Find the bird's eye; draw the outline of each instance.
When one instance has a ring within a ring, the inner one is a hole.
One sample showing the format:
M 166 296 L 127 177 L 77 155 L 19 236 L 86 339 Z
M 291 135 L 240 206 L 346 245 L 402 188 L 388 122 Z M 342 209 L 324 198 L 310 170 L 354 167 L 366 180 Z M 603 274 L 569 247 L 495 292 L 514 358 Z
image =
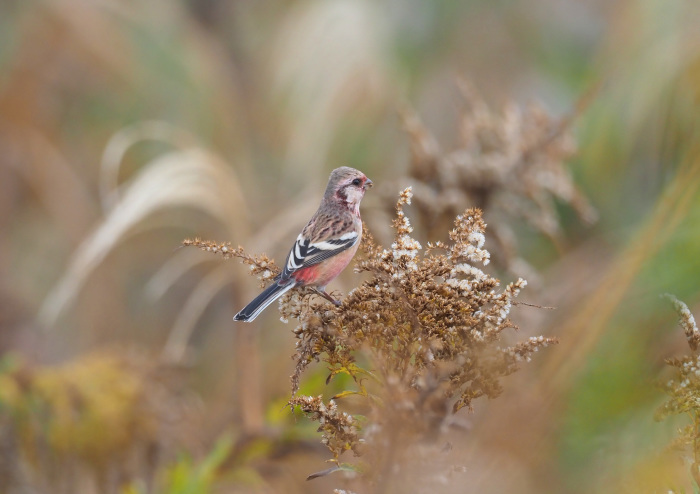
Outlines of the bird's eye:
M 361 180 L 358 178 L 357 178 L 352 181 L 352 183 L 353 185 L 358 186 L 361 184 Z

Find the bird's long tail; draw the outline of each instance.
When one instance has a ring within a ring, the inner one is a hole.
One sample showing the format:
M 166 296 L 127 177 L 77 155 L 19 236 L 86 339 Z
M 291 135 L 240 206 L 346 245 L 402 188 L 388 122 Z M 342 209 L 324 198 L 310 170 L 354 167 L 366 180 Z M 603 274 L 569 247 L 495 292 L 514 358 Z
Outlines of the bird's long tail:
M 233 319 L 238 321 L 249 322 L 253 321 L 265 308 L 289 290 L 295 286 L 294 281 L 284 285 L 280 285 L 276 282 L 267 288 L 235 315 Z

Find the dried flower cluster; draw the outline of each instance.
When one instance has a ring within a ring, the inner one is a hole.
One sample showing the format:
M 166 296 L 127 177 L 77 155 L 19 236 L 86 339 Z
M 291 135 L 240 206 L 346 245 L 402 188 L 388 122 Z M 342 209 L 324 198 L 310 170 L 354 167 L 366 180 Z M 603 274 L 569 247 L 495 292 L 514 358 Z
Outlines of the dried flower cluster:
M 474 400 L 483 396 L 495 399 L 501 392 L 500 378 L 512 373 L 535 352 L 555 342 L 552 338 L 536 337 L 512 346 L 502 346 L 501 333 L 507 329 L 516 329 L 508 317 L 515 298 L 527 283 L 521 279 L 498 291 L 499 281 L 480 269 L 489 263 L 490 255 L 484 248 L 486 226 L 478 209 L 470 209 L 457 217 L 449 234 L 450 242 L 429 244 L 425 254 L 421 254 L 422 246 L 411 235 L 412 229 L 403 207 L 410 203 L 413 191 L 409 188 L 402 191 L 396 207 L 395 238 L 389 249 L 376 245 L 366 228 L 362 245 L 364 256 L 357 264 L 356 271 L 369 273 L 366 281 L 348 294 L 340 307 L 334 307 L 302 290 L 293 290 L 279 300 L 283 320 L 294 319 L 300 322 L 294 332 L 298 340 L 294 357 L 298 361 L 292 380 L 292 406 L 298 406 L 313 419 L 319 421 L 324 443 L 328 446 L 336 463 L 343 452 L 351 450 L 358 454 L 360 445 L 385 459 L 372 463 L 374 469 L 388 461 L 387 449 L 395 451 L 401 441 L 437 435 L 453 413 L 464 407 L 471 408 Z M 355 385 L 324 402 L 322 397 L 296 396 L 301 376 L 310 362 L 324 361 L 330 372 L 327 383 L 340 373 L 351 376 Z M 358 418 L 338 408 L 347 402 L 360 409 L 370 425 L 361 428 Z M 255 273 L 271 265 L 266 257 L 264 266 L 237 249 L 235 256 L 255 267 Z
M 357 453 L 355 449 L 361 441 L 359 436 L 358 423 L 356 419 L 346 412 L 340 411 L 335 400 L 330 400 L 326 406 L 322 396 L 313 397 L 309 396 L 293 396 L 289 403 L 293 406 L 297 406 L 313 420 L 318 421 L 320 425 L 319 430 L 322 434 L 322 443 L 326 445 L 336 458 L 348 449 L 352 449 Z
M 670 398 L 656 411 L 656 420 L 662 420 L 672 415 L 687 414 L 691 420 L 691 424 L 679 431 L 678 444 L 691 447 L 693 462 L 691 469 L 691 473 L 696 482 L 700 487 L 700 356 L 697 351 L 700 340 L 700 333 L 695 320 L 687 305 L 672 295 L 666 294 L 663 296 L 671 301 L 679 317 L 679 324 L 685 333 L 691 353 L 682 357 L 667 359 L 666 363 L 674 369 L 674 376 L 662 386 Z
M 185 239 L 181 245 L 187 247 L 191 246 L 196 247 L 204 251 L 214 253 L 220 255 L 225 259 L 238 258 L 241 262 L 250 266 L 251 274 L 257 277 L 261 283 L 261 287 L 274 278 L 281 270 L 275 265 L 274 261 L 270 259 L 265 255 L 254 256 L 246 254 L 241 246 L 235 248 L 228 242 L 219 243 L 198 238 L 192 239 Z
M 472 87 L 461 80 L 459 86 L 466 103 L 460 119 L 460 142 L 458 148 L 450 152 L 445 152 L 415 114 L 407 109 L 402 112 L 405 127 L 409 135 L 412 158 L 409 176 L 415 183 L 415 200 L 420 219 L 431 238 L 444 231 L 447 222 L 468 206 L 481 208 L 493 221 L 494 215 L 500 215 L 499 228 L 492 233 L 499 262 L 514 272 L 531 272 L 526 263 L 517 256 L 513 233 L 508 227 L 508 218 L 525 221 L 537 230 L 555 240 L 559 235 L 560 223 L 554 200 L 569 204 L 585 222 L 595 222 L 597 213 L 575 186 L 569 172 L 563 163 L 575 153 L 575 142 L 568 129 L 571 118 L 559 121 L 549 116 L 541 106 L 533 105 L 523 109 L 511 102 L 501 113 L 492 111 Z
M 679 324 L 684 331 L 690 348 L 693 351 L 697 351 L 700 344 L 700 332 L 694 317 L 685 303 L 679 300 L 674 296 L 670 294 L 663 294 L 664 298 L 670 300 L 679 316 Z

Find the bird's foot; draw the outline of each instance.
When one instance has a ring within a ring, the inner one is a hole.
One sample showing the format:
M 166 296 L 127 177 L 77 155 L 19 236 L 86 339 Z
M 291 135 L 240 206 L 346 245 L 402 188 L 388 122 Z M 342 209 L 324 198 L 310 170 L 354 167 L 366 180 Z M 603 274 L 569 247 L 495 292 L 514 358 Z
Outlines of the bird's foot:
M 314 291 L 319 295 L 325 298 L 332 303 L 337 307 L 341 305 L 342 305 L 341 301 L 337 300 L 332 297 L 324 290 L 319 289 L 315 288 Z

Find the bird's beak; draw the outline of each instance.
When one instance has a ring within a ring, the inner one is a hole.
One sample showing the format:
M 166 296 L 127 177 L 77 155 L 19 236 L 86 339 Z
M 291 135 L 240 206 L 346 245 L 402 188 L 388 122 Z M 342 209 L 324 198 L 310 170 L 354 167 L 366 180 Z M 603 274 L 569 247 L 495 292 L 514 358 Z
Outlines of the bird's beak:
M 367 178 L 364 183 L 364 188 L 365 190 L 372 187 L 373 186 L 373 182 L 368 178 Z

